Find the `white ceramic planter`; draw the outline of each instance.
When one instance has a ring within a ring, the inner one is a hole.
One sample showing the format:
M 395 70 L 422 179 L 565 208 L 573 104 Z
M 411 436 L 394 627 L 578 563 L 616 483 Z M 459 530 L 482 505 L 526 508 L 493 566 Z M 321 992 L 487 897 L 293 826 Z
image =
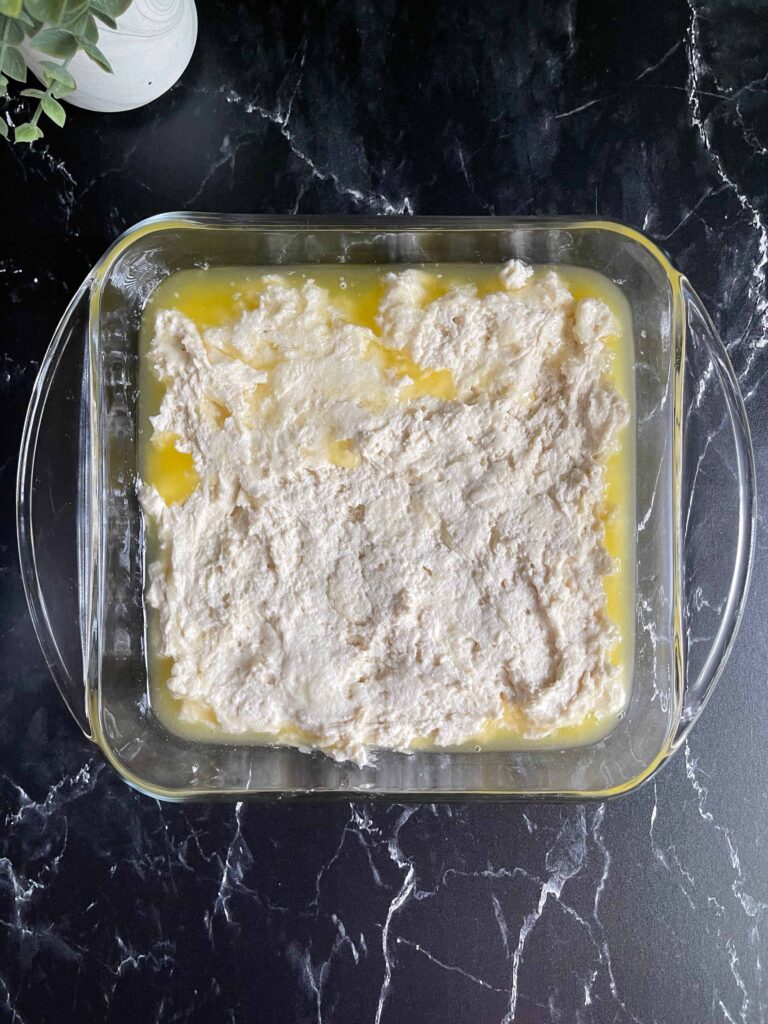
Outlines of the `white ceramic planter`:
M 133 0 L 132 4 L 120 18 L 116 30 L 101 25 L 98 45 L 110 62 L 115 74 L 106 73 L 83 53 L 78 53 L 69 66 L 78 86 L 76 91 L 65 97 L 65 102 L 89 110 L 104 112 L 124 111 L 148 104 L 172 87 L 184 71 L 192 55 L 197 37 L 197 13 L 194 0 Z M 41 80 L 40 61 L 48 58 L 25 44 L 20 47 L 30 70 Z

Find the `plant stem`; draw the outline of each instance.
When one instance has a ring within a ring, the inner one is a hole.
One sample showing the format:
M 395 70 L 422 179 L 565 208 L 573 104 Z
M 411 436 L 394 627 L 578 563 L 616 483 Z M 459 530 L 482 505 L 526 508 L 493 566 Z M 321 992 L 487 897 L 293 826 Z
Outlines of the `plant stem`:
M 30 122 L 32 125 L 37 126 L 40 117 L 43 112 L 42 101 L 41 99 L 37 105 Z M 52 96 L 56 83 L 55 81 L 46 87 L 45 92 L 46 97 Z M 72 58 L 71 56 L 63 61 L 60 67 L 67 69 Z

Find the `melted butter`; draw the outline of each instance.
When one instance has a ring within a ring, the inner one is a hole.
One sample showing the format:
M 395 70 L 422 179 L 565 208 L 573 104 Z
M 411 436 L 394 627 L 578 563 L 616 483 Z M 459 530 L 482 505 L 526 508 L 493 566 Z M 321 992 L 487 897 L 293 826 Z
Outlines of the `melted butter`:
M 194 492 L 200 481 L 191 454 L 180 452 L 175 445 L 178 438 L 174 434 L 160 434 L 152 437 L 149 443 L 145 447 L 142 470 L 142 477 L 148 482 L 153 483 L 167 506 L 184 501 Z
M 202 328 L 226 326 L 257 305 L 265 284 L 262 271 L 237 268 L 180 271 L 157 287 L 145 309 L 140 342 L 140 476 L 155 487 L 168 504 L 185 500 L 200 482 L 190 456 L 177 450 L 172 436 L 153 438 L 149 418 L 158 412 L 164 389 L 152 372 L 147 357 L 156 311 L 176 308 Z M 621 667 L 628 700 L 634 646 L 634 424 L 631 418 L 605 468 L 604 546 L 616 562 L 616 571 L 604 579 L 607 614 L 619 628 L 620 638 L 612 652 L 613 662 Z M 210 709 L 188 700 L 177 700 L 166 687 L 173 662 L 151 652 L 157 612 L 149 609 L 150 701 L 167 727 L 192 739 L 260 743 L 286 743 L 310 748 L 318 738 L 291 727 L 275 735 L 255 733 L 225 734 Z M 280 275 L 300 286 L 309 278 L 328 290 L 331 303 L 349 321 L 378 333 L 377 315 L 384 288 L 384 270 L 378 266 L 318 266 L 311 269 L 281 268 Z M 558 265 L 557 272 L 576 299 L 591 297 L 604 302 L 613 313 L 620 330 L 606 342 L 612 357 L 611 378 L 631 408 L 634 390 L 631 312 L 620 289 L 597 272 Z M 474 751 L 564 747 L 592 743 L 608 734 L 616 723 L 616 715 L 597 720 L 593 715 L 576 726 L 562 727 L 542 740 L 523 737 L 524 717 L 519 709 L 508 704 L 501 719 L 489 722 L 477 735 L 453 750 Z M 382 367 L 409 381 L 402 393 L 403 402 L 426 396 L 449 400 L 456 399 L 456 390 L 451 371 L 418 366 L 408 354 L 372 340 L 368 355 Z M 481 296 L 500 289 L 499 266 L 442 265 L 420 267 L 430 276 L 425 289 L 425 305 L 456 286 L 471 287 Z M 333 465 L 353 470 L 361 458 L 350 439 L 330 439 L 323 457 Z M 412 749 L 436 750 L 432 737 L 413 737 Z M 254 409 L 257 416 L 260 399 L 271 390 L 269 381 L 254 392 Z M 278 357 L 270 355 L 253 368 L 269 371 L 278 363 Z M 148 529 L 148 559 L 152 560 L 155 540 Z M 238 352 L 221 349 L 225 355 L 243 358 Z
M 197 270 L 185 271 L 172 276 L 160 285 L 153 294 L 148 304 L 145 316 L 164 308 L 173 308 L 189 318 L 201 328 L 226 326 L 245 311 L 256 308 L 264 288 L 264 280 L 262 274 L 242 272 L 239 268 L 233 271 L 225 270 Z
M 387 347 L 373 340 L 369 348 L 370 356 L 383 368 L 391 371 L 398 378 L 408 378 L 410 382 L 403 390 L 402 401 L 408 401 L 414 398 L 427 396 L 449 400 L 456 399 L 457 392 L 451 371 L 446 369 L 436 370 L 422 367 L 413 360 L 407 352 Z
M 354 468 L 360 464 L 361 458 L 360 454 L 355 450 L 353 441 L 351 439 L 331 440 L 328 445 L 327 456 L 327 460 L 333 465 L 344 468 Z

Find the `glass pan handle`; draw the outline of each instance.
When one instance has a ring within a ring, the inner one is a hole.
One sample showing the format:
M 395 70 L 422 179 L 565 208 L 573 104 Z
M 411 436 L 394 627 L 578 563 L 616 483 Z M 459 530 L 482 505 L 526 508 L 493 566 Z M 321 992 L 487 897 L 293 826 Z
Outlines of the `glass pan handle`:
M 680 543 L 683 614 L 686 639 L 686 668 L 681 719 L 672 745 L 679 748 L 714 690 L 734 642 L 742 616 L 749 583 L 754 544 L 756 502 L 754 457 L 745 406 L 727 352 L 709 315 L 687 279 L 680 278 L 687 324 L 686 365 L 695 388 L 692 400 L 684 403 L 687 420 L 683 425 L 684 469 L 692 474 L 687 486 L 684 478 Z M 718 599 L 710 603 L 706 597 L 692 567 L 716 575 Z M 702 410 L 710 383 L 723 398 L 716 403 L 717 421 L 708 423 Z M 703 638 L 693 636 L 696 617 L 703 620 L 702 609 L 708 610 L 711 617 Z M 712 532 L 704 516 L 715 508 L 718 514 L 713 520 L 719 532 Z M 691 666 L 694 640 L 706 653 Z M 710 488 L 706 502 L 696 501 L 698 486 Z M 703 479 L 702 468 L 708 458 L 713 466 L 709 480 Z M 732 519 L 736 530 L 725 533 Z M 689 458 L 688 444 L 696 455 Z M 697 543 L 703 551 L 696 557 Z
M 33 624 L 49 668 L 64 701 L 85 735 L 91 738 L 86 689 L 88 648 L 87 603 L 83 601 L 85 581 L 91 577 L 85 569 L 90 543 L 90 517 L 88 510 L 90 459 L 88 442 L 90 407 L 87 336 L 89 319 L 90 281 L 86 280 L 72 299 L 53 336 L 35 382 L 23 429 L 17 481 L 17 533 L 22 580 Z

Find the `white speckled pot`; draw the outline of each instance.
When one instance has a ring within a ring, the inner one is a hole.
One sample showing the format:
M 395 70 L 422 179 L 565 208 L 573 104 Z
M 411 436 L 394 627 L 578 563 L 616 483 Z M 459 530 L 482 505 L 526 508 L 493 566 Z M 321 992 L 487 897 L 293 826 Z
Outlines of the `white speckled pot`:
M 133 0 L 132 4 L 120 18 L 116 30 L 100 25 L 99 46 L 113 66 L 114 74 L 108 74 L 82 53 L 78 53 L 69 66 L 78 84 L 77 90 L 64 98 L 67 103 L 89 110 L 104 112 L 124 111 L 148 104 L 172 87 L 184 71 L 192 55 L 197 37 L 197 13 L 194 0 Z M 40 61 L 47 58 L 25 44 L 20 47 L 30 70 L 40 79 Z

